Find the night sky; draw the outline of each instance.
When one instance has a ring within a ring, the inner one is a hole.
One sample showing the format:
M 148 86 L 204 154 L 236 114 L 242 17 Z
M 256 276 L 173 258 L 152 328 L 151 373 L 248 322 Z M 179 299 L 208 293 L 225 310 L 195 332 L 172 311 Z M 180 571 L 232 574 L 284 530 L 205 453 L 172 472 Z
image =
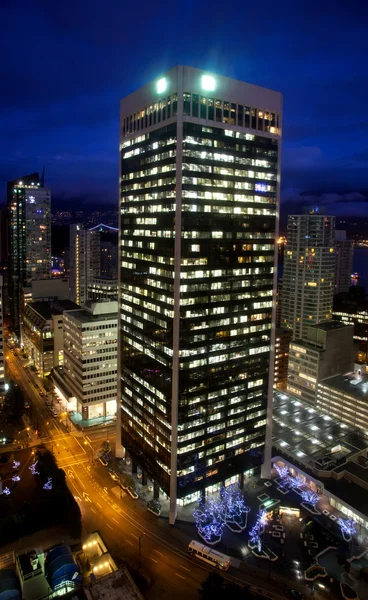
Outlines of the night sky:
M 129 2 L 122 0 L 89 1 L 81 0 L 15 0 L 1 3 L 0 28 L 1 72 L 0 116 L 0 201 L 5 201 L 5 182 L 46 166 L 46 184 L 51 188 L 58 207 L 88 203 L 117 203 L 118 167 L 119 99 L 178 64 L 190 65 L 281 91 L 284 96 L 282 199 L 285 210 L 292 202 L 299 205 L 317 202 L 331 205 L 331 212 L 338 215 L 363 215 L 367 212 L 368 192 L 368 44 L 367 39 L 368 5 L 365 0 L 352 0 L 232 2 L 217 1 Z

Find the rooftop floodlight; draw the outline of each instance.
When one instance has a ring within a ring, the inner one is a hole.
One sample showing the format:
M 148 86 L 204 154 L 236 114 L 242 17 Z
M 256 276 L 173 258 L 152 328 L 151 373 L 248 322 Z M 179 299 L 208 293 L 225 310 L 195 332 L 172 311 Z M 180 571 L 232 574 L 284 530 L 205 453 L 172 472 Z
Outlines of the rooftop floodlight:
M 211 76 L 207 75 L 203 75 L 202 78 L 202 87 L 204 90 L 213 91 L 215 90 L 215 79 Z
M 159 93 L 160 94 L 165 92 L 167 88 L 167 82 L 166 78 L 161 78 L 161 79 L 157 81 L 157 93 Z

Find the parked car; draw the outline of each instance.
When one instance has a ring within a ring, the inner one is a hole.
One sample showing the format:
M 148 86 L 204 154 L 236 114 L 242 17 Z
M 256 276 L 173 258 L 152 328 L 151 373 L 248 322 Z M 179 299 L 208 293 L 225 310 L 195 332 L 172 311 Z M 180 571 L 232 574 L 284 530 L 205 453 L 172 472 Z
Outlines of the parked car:
M 39 392 L 39 395 L 42 397 L 44 397 L 45 394 L 44 393 L 41 389 Z
M 54 409 L 52 410 L 52 414 L 55 418 L 56 417 L 58 416 L 58 412 Z
M 34 383 L 34 386 L 37 390 L 39 387 L 40 386 L 36 383 Z

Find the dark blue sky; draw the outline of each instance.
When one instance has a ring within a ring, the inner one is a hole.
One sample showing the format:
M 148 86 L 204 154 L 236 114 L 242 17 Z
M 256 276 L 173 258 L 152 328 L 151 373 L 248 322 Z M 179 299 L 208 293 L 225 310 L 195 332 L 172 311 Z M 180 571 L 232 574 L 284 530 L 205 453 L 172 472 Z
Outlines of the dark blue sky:
M 290 202 L 301 203 L 300 192 L 310 192 L 311 197 L 322 194 L 321 203 L 333 205 L 334 214 L 363 215 L 368 211 L 368 47 L 367 36 L 368 6 L 366 0 L 271 1 L 226 3 L 222 1 L 128 2 L 124 0 L 64 0 L 58 3 L 47 0 L 15 0 L 2 3 L 0 23 L 0 177 L 1 183 L 0 200 L 5 201 L 5 181 L 46 166 L 46 181 L 59 201 L 117 202 L 119 99 L 178 63 L 191 65 L 281 91 L 284 96 L 284 127 L 282 197 L 285 207 Z

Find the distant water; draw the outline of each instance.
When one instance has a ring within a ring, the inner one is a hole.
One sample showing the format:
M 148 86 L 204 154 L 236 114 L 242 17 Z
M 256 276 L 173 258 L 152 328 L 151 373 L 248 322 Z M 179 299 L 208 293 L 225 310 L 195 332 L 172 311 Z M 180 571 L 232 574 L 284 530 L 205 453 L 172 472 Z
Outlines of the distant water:
M 365 287 L 366 293 L 368 293 L 368 248 L 355 247 L 354 251 L 353 266 L 353 272 L 357 272 L 359 275 L 358 285 Z

